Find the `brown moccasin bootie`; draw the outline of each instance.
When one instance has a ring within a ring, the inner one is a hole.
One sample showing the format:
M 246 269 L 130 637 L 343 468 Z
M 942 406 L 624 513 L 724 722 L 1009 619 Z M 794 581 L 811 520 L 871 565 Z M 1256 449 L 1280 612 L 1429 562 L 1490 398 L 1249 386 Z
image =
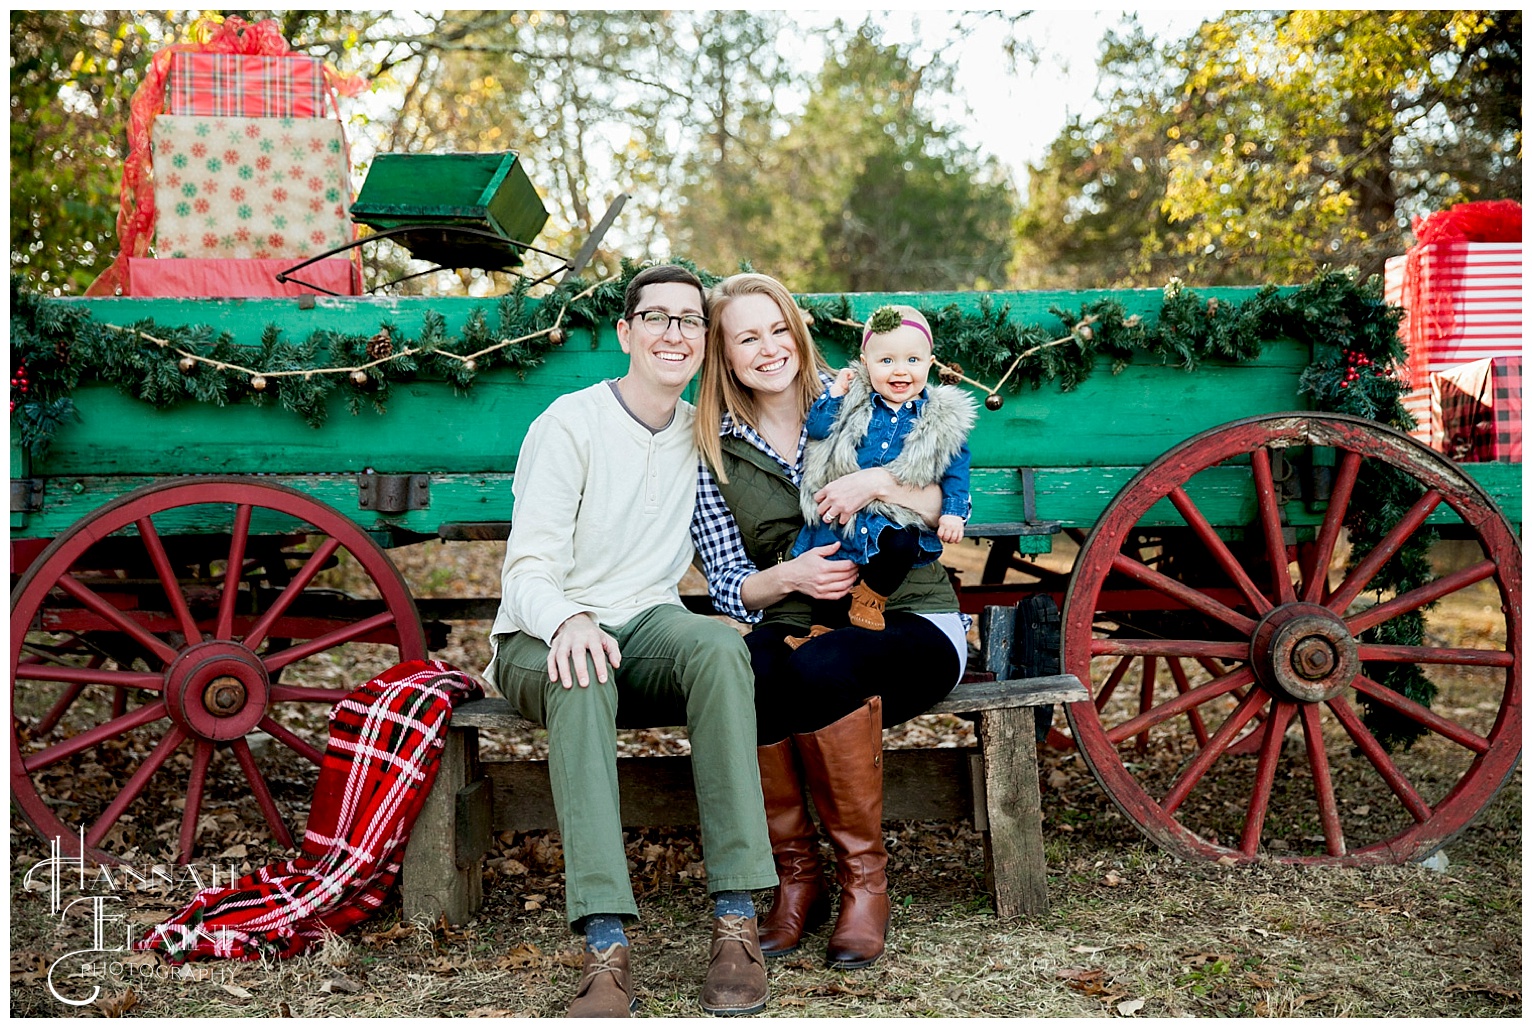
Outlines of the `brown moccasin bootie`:
M 810 640 L 830 633 L 833 629 L 820 625 L 813 625 L 805 636 L 789 636 L 783 640 L 789 648 L 795 650 Z
M 884 612 L 888 596 L 875 592 L 864 583 L 858 582 L 850 592 L 851 602 L 848 616 L 850 623 L 854 626 L 875 631 L 882 631 L 885 627 Z

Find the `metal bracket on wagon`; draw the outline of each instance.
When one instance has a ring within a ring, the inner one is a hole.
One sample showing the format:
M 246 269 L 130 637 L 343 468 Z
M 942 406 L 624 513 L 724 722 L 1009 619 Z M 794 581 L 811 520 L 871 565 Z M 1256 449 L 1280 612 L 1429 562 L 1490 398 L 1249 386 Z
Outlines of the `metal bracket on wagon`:
M 430 505 L 430 489 L 429 476 L 424 474 L 378 474 L 370 470 L 357 474 L 359 508 L 387 515 L 395 515 L 414 510 L 428 509 Z

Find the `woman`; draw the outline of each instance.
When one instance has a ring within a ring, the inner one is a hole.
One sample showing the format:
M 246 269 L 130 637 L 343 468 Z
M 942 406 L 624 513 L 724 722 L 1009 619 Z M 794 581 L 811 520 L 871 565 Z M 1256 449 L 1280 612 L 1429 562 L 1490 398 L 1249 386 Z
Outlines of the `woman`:
M 826 955 L 828 966 L 842 968 L 867 967 L 883 953 L 890 913 L 882 832 L 882 729 L 919 715 L 947 694 L 962 676 L 966 660 L 966 628 L 947 575 L 938 562 L 914 570 L 889 598 L 882 633 L 851 626 L 815 637 L 793 650 L 785 641 L 810 627 L 810 600 L 843 597 L 857 581 L 854 563 L 827 559 L 837 542 L 788 558 L 803 519 L 798 497 L 808 407 L 832 378 L 790 293 L 769 276 L 742 273 L 718 283 L 709 294 L 709 325 L 695 427 L 702 460 L 698 497 L 701 548 L 715 606 L 756 626 L 747 638 L 755 673 L 759 764 L 779 882 L 774 904 L 759 931 L 763 954 L 776 957 L 796 950 L 804 934 L 828 920 L 830 895 L 819 860 L 818 838 L 803 795 L 806 783 L 836 856 L 841 903 Z M 845 522 L 874 498 L 910 507 L 934 527 L 941 512 L 940 487 L 906 488 L 881 467 L 839 477 L 818 493 L 820 517 Z

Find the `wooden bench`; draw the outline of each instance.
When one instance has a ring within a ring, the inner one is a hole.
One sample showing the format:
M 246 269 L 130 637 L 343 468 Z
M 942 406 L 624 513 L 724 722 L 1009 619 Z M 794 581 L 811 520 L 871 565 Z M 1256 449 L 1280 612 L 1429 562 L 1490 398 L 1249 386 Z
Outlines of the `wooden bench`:
M 1048 902 L 1036 753 L 1034 708 L 1088 699 L 1088 692 L 1069 674 L 1008 680 L 1016 608 L 988 606 L 981 615 L 981 665 L 929 712 L 957 714 L 976 722 L 977 748 L 888 749 L 885 758 L 885 820 L 954 820 L 970 817 L 985 838 L 987 880 L 997 913 L 1003 916 L 1044 913 Z M 403 916 L 463 923 L 482 905 L 482 862 L 494 833 L 558 828 L 545 760 L 479 760 L 479 731 L 532 728 L 502 699 L 489 697 L 457 707 L 436 783 L 413 829 L 403 864 Z M 656 827 L 698 823 L 689 756 L 619 757 L 618 769 L 624 825 Z

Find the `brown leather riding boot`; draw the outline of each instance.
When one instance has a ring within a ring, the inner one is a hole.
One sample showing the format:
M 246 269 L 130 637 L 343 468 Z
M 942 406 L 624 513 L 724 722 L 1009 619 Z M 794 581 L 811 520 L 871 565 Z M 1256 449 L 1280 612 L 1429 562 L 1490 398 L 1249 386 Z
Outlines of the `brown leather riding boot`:
M 859 581 L 850 592 L 851 602 L 848 614 L 848 620 L 853 626 L 881 632 L 885 627 L 884 611 L 887 603 L 887 596 L 874 591 L 864 583 Z
M 759 940 L 762 953 L 769 959 L 796 951 L 804 934 L 826 922 L 830 912 L 829 891 L 820 861 L 818 835 L 807 808 L 796 747 L 791 736 L 775 744 L 757 748 L 770 840 L 779 880 L 771 910 L 760 923 Z
M 826 953 L 827 967 L 846 969 L 866 967 L 883 954 L 891 910 L 886 875 L 887 858 L 881 828 L 883 802 L 881 697 L 872 697 L 860 708 L 817 732 L 793 737 L 802 759 L 805 779 L 837 858 L 837 879 L 841 886 L 839 914 Z

